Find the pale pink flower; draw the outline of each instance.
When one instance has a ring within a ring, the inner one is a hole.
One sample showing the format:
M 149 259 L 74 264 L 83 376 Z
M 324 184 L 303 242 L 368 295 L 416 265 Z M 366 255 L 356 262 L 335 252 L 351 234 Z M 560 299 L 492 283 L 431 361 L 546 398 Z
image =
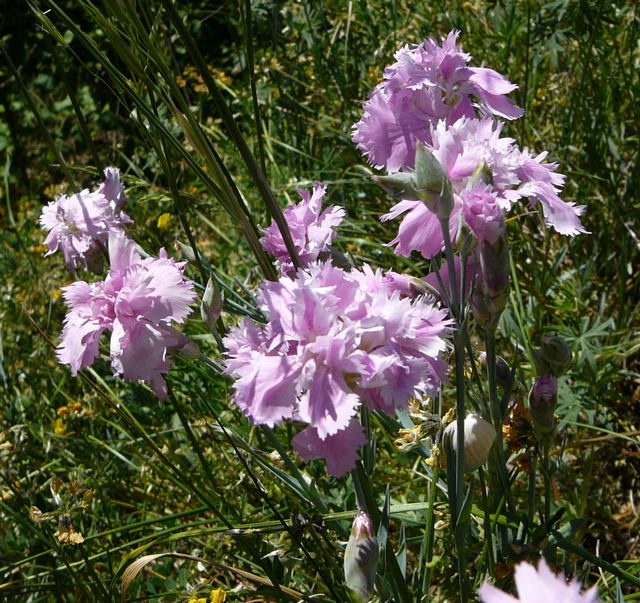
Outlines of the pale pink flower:
M 61 195 L 42 209 L 40 220 L 41 227 L 49 233 L 44 242 L 48 249 L 45 257 L 61 249 L 64 256 L 66 266 L 74 275 L 79 266 L 100 274 L 103 267 L 103 258 L 106 253 L 109 234 L 113 232 L 123 232 L 123 225 L 133 221 L 120 209 L 126 198 L 117 168 L 109 167 L 104 170 L 105 182 L 95 191 L 84 190 L 71 196 Z
M 312 192 L 302 189 L 297 191 L 301 197 L 301 202 L 284 210 L 284 216 L 289 228 L 302 267 L 304 268 L 317 259 L 321 253 L 328 251 L 331 243 L 337 234 L 334 228 L 340 224 L 345 214 L 344 208 L 331 205 L 321 212 L 323 198 L 326 193 L 326 185 L 316 181 Z M 281 271 L 285 273 L 293 269 L 293 264 L 283 238 L 277 225 L 274 221 L 264 232 L 261 242 L 264 248 L 275 257 Z
M 506 95 L 518 87 L 496 71 L 487 68 L 469 67 L 470 55 L 463 52 L 457 44 L 458 31 L 453 31 L 439 44 L 432 38 L 412 47 L 404 46 L 395 55 L 396 62 L 385 69 L 383 81 L 374 89 L 364 107 L 364 115 L 353 128 L 353 140 L 372 165 L 390 172 L 412 167 L 414 163 L 416 142 L 431 143 L 431 126 L 441 120 L 451 125 L 461 117 L 476 117 L 476 108 L 483 114 L 491 114 L 510 119 L 516 119 L 524 113 Z
M 457 235 L 457 215 L 464 210 L 465 199 L 474 203 L 479 201 L 469 189 L 470 185 L 477 187 L 471 180 L 476 169 L 484 167 L 490 171 L 491 188 L 486 187 L 480 199 L 485 206 L 483 210 L 467 209 L 467 215 L 481 236 L 493 236 L 494 227 L 500 223 L 499 210 L 506 213 L 519 199 L 528 199 L 530 208 L 540 203 L 546 223 L 561 234 L 574 236 L 586 232 L 579 219 L 586 207 L 561 200 L 558 194 L 564 182 L 564 175 L 556 173 L 557 163 L 543 163 L 545 152 L 533 158 L 527 149 L 521 151 L 512 138 L 500 138 L 503 125 L 488 118 L 482 120 L 462 118 L 450 126 L 441 120 L 432 130 L 432 143 L 426 147 L 439 162 L 451 182 L 454 204 L 449 226 L 452 239 Z M 388 244 L 395 245 L 396 254 L 407 256 L 415 249 L 428 259 L 440 252 L 444 245 L 439 219 L 419 201 L 402 200 L 381 217 L 383 221 L 396 218 L 404 214 L 397 237 Z M 480 225 L 481 214 L 493 224 Z M 485 203 L 488 194 L 493 198 L 489 206 Z
M 180 349 L 189 343 L 189 339 L 172 328 L 172 322 L 182 323 L 191 310 L 189 306 L 195 299 L 194 284 L 183 277 L 185 263 L 177 263 L 162 250 L 158 258 L 142 258 L 136 244 L 122 233 L 112 232 L 109 237 L 110 270 L 105 280 L 90 284 L 80 280 L 63 289 L 65 300 L 70 309 L 66 317 L 60 344 L 56 351 L 59 361 L 69 365 L 74 376 L 79 369 L 90 365 L 97 358 L 99 339 L 104 330 L 111 329 L 110 350 L 111 364 L 115 373 L 131 381 L 141 380 L 149 384 L 161 399 L 167 395 L 166 383 L 161 375 L 168 372 L 170 367 L 169 353 Z
M 515 581 L 518 593 L 518 599 L 485 582 L 478 591 L 482 603 L 512 603 L 516 602 L 527 603 L 598 603 L 596 586 L 581 594 L 580 584 L 575 580 L 567 582 L 562 574 L 555 575 L 550 569 L 544 559 L 540 559 L 537 570 L 534 566 L 524 562 L 515 567 Z
M 359 457 L 358 449 L 367 442 L 362 426 L 353 419 L 344 429 L 333 435 L 321 439 L 316 429 L 312 427 L 308 427 L 296 435 L 292 440 L 293 447 L 303 460 L 308 461 L 318 458 L 322 458 L 326 461 L 328 473 L 335 477 L 340 477 L 354 468 Z
M 347 272 L 328 263 L 316 263 L 296 273 L 296 278 L 282 276 L 278 282 L 264 282 L 259 298 L 260 308 L 268 318 L 267 325 L 257 325 L 247 318 L 224 339 L 228 354 L 226 372 L 235 377 L 234 400 L 253 422 L 272 426 L 288 419 L 303 421 L 312 428 L 313 438 L 323 442 L 351 429 L 361 403 L 390 412 L 406 406 L 409 398 L 424 392 L 434 393 L 444 376 L 445 366 L 441 359 L 446 346 L 444 339 L 450 328 L 444 312 L 422 296 L 412 300 L 405 296 L 409 290 L 407 279 L 400 275 L 373 270 L 367 266 L 361 271 L 356 269 Z

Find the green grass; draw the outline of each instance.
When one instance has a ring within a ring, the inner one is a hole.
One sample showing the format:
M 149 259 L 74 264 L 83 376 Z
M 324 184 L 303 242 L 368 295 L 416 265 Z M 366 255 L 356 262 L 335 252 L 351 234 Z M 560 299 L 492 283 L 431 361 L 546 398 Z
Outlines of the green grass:
M 347 601 L 340 556 L 357 498 L 351 481 L 328 479 L 323 463 L 302 464 L 290 451 L 288 426 L 269 433 L 251 426 L 229 399 L 230 382 L 192 361 L 177 361 L 168 379 L 175 396 L 161 404 L 147 388 L 113 379 L 105 358 L 76 379 L 56 363 L 53 348 L 65 313 L 59 287 L 72 282 L 57 256 L 41 259 L 40 207 L 57 193 L 96 185 L 104 165 L 119 165 L 128 191 L 127 211 L 136 221 L 132 235 L 152 254 L 162 246 L 180 256 L 176 241 L 198 249 L 207 262 L 189 267 L 189 276 L 204 285 L 211 266 L 240 306 L 251 307 L 250 291 L 274 270 L 257 242 L 257 227 L 297 197 L 295 189 L 317 180 L 329 183 L 327 201 L 348 209 L 338 244 L 356 260 L 421 275 L 429 270 L 425 260 L 399 258 L 380 244 L 393 238 L 396 224 L 377 221 L 390 202 L 373 183 L 349 135 L 364 100 L 399 46 L 460 29 L 462 46 L 480 64 L 497 69 L 519 85 L 514 98 L 528 113 L 505 131 L 536 152 L 547 149 L 567 178 L 564 199 L 588 206 L 583 223 L 592 234 L 571 240 L 547 233 L 535 211 L 508 223 L 515 281 L 498 336 L 498 353 L 517 365 L 515 397 L 525 398 L 534 374 L 527 355 L 543 333 L 556 332 L 572 344 L 574 363 L 560 390 L 561 429 L 555 452 L 554 509 L 565 508 L 559 525 L 571 542 L 636 576 L 640 568 L 637 534 L 638 421 L 640 286 L 634 270 L 640 262 L 638 136 L 640 86 L 636 72 L 640 62 L 637 6 L 623 1 L 450 2 L 441 11 L 437 3 L 385 2 L 283 2 L 223 3 L 192 3 L 175 15 L 170 1 L 114 2 L 40 2 L 11 9 L 2 31 L 3 48 L 16 69 L 0 61 L 1 236 L 0 263 L 0 546 L 0 601 L 117 601 L 123 567 L 144 554 L 170 552 L 192 554 L 225 567 L 163 557 L 144 569 L 129 589 L 129 600 L 187 601 L 222 585 L 231 600 L 287 600 L 277 585 L 326 600 Z M 397 426 L 373 417 L 378 442 L 374 493 L 381 505 L 387 485 L 390 493 L 389 545 L 396 553 L 406 541 L 408 577 L 418 576 L 428 493 L 427 470 L 419 453 L 399 453 L 393 443 Z M 599 588 L 602 600 L 618 601 L 638 590 L 574 551 L 554 548 L 556 566 Z M 448 529 L 435 530 L 430 593 L 435 601 L 457 596 L 456 568 Z M 195 311 L 185 329 L 212 355 L 217 354 L 213 339 Z M 70 525 L 85 537 L 81 545 L 61 544 L 53 533 Z M 483 559 L 477 546 L 485 521 L 478 508 L 472 523 L 474 558 Z M 60 418 L 58 409 L 78 401 L 83 409 Z M 547 541 L 512 556 L 533 559 Z M 439 494 L 435 520 L 447 520 L 444 497 Z M 524 473 L 515 483 L 517 494 L 527 497 Z M 158 216 L 170 212 L 169 229 L 158 228 Z M 380 583 L 380 592 L 393 592 L 393 580 Z M 249 572 L 271 582 L 269 586 L 237 571 Z M 46 515 L 34 522 L 33 506 Z M 279 445 L 282 459 L 268 456 Z M 262 170 L 269 186 L 257 185 Z

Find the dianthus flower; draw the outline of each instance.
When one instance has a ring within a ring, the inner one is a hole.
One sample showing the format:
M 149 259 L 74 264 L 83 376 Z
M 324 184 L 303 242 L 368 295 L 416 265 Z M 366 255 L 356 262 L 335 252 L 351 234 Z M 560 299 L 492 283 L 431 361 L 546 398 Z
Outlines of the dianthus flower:
M 191 311 L 189 307 L 196 295 L 191 281 L 186 280 L 183 275 L 185 263 L 176 263 L 162 248 L 158 258 L 142 258 L 137 245 L 121 233 L 112 231 L 108 240 L 110 269 L 105 280 L 93 283 L 79 281 L 63 288 L 65 300 L 70 309 L 66 317 L 60 344 L 56 351 L 59 362 L 69 364 L 73 375 L 81 368 L 91 365 L 98 354 L 99 339 L 104 330 L 111 329 L 110 350 L 111 364 L 115 373 L 131 381 L 142 380 L 151 386 L 160 399 L 167 395 L 167 388 L 162 374 L 170 370 L 169 352 L 180 350 L 191 342 L 171 326 L 172 322 L 181 323 Z
M 414 47 L 404 46 L 395 55 L 396 62 L 385 69 L 384 79 L 372 92 L 364 107 L 364 115 L 353 127 L 353 140 L 372 165 L 391 172 L 413 167 L 417 140 L 426 144 L 431 142 L 431 126 L 441 120 L 453 125 L 460 117 L 476 117 L 475 106 L 484 114 L 492 114 L 508 119 L 516 119 L 524 113 L 506 95 L 518 87 L 493 69 L 467 66 L 472 56 L 463 52 L 457 44 L 458 31 L 453 31 L 439 44 L 431 38 Z
M 446 366 L 440 357 L 446 348 L 445 336 L 450 328 L 444 312 L 423 296 L 412 300 L 402 295 L 409 290 L 408 278 L 374 271 L 367 266 L 347 272 L 328 263 L 313 263 L 305 270 L 298 271 L 295 279 L 283 275 L 278 282 L 266 282 L 260 291 L 259 304 L 269 321 L 263 326 L 246 319 L 225 338 L 228 355 L 226 372 L 235 377 L 234 400 L 254 423 L 272 426 L 288 419 L 302 421 L 310 426 L 294 439 L 294 445 L 304 459 L 324 457 L 331 475 L 338 476 L 353 468 L 364 435 L 355 418 L 361 403 L 390 413 L 407 405 L 409 398 L 424 393 L 434 393 L 444 377 Z
M 514 597 L 485 582 L 478 591 L 482 603 L 513 603 L 519 601 L 523 603 L 547 603 L 551 602 L 574 603 L 598 603 L 596 586 L 581 594 L 580 584 L 574 580 L 567 583 L 562 574 L 555 575 L 549 568 L 544 559 L 540 559 L 537 570 L 534 566 L 524 562 L 515 567 L 515 579 L 519 598 Z
M 462 118 L 451 126 L 442 121 L 432 128 L 432 143 L 426 147 L 439 162 L 451 183 L 455 203 L 450 222 L 450 235 L 455 240 L 458 226 L 457 214 L 464 211 L 465 199 L 476 204 L 482 202 L 484 209 L 467 209 L 466 217 L 470 218 L 474 229 L 481 237 L 494 235 L 488 233 L 501 221 L 497 210 L 507 211 L 515 201 L 527 198 L 531 207 L 540 202 L 546 223 L 561 234 L 573 236 L 585 232 L 579 217 L 584 211 L 584 207 L 563 201 L 558 194 L 564 182 L 565 176 L 556 172 L 557 163 L 542 163 L 546 156 L 544 152 L 534 157 L 526 149 L 521 151 L 513 139 L 500 137 L 503 124 L 487 118 L 481 120 Z M 402 200 L 380 219 L 389 220 L 406 213 L 400 226 L 398 235 L 389 245 L 395 245 L 397 254 L 407 256 L 415 249 L 428 259 L 441 251 L 443 243 L 439 219 L 419 200 Z M 491 185 L 468 191 L 474 172 L 483 167 L 489 170 Z M 482 213 L 488 222 L 482 227 L 478 219 Z
M 301 198 L 301 202 L 285 209 L 284 216 L 289 228 L 302 268 L 306 267 L 312 262 L 318 259 L 320 254 L 329 250 L 329 246 L 337 234 L 334 227 L 340 224 L 345 214 L 344 208 L 331 205 L 321 212 L 322 201 L 326 192 L 326 184 L 315 182 L 312 193 L 301 188 L 297 191 Z M 261 240 L 263 247 L 275 257 L 282 273 L 286 273 L 293 270 L 293 264 L 277 224 L 273 221 L 270 226 L 264 230 L 264 235 Z
M 67 269 L 74 274 L 79 266 L 97 273 L 101 273 L 103 266 L 103 257 L 107 249 L 108 238 L 111 232 L 123 232 L 123 225 L 132 221 L 121 209 L 126 198 L 124 188 L 121 183 L 119 169 L 112 167 L 104 169 L 105 180 L 97 190 L 91 192 L 87 189 L 71 196 L 61 195 L 44 207 L 40 217 L 41 227 L 49 233 L 44 242 L 48 249 L 46 256 L 51 255 L 58 250 L 62 251 Z

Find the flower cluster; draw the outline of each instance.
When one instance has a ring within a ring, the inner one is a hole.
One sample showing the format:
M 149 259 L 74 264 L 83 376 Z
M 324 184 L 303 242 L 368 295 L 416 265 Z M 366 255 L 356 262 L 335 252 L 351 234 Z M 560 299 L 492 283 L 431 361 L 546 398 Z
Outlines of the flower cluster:
M 111 365 L 114 372 L 133 382 L 141 380 L 149 384 L 161 399 L 168 394 L 163 376 L 170 368 L 169 352 L 195 353 L 194 344 L 172 326 L 173 322 L 181 323 L 190 312 L 189 304 L 196 298 L 192 283 L 183 277 L 184 265 L 169 258 L 163 248 L 158 258 L 144 257 L 136 243 L 127 236 L 123 226 L 133 221 L 121 210 L 126 198 L 118 168 L 105 168 L 105 180 L 96 191 L 85 190 L 70 196 L 61 196 L 43 208 L 40 220 L 42 227 L 49 232 L 46 241 L 49 255 L 61 248 L 68 269 L 74 274 L 79 267 L 98 273 L 103 269 L 104 257 L 108 256 L 110 267 L 105 280 L 92 283 L 77 281 L 63 289 L 65 300 L 69 309 L 56 353 L 59 361 L 70 366 L 73 375 L 81 368 L 91 365 L 97 356 L 101 334 L 107 329 L 111 331 L 110 348 Z
M 564 182 L 564 176 L 556 172 L 557 164 L 544 162 L 546 152 L 533 157 L 527 150 L 521 151 L 513 139 L 500 137 L 503 125 L 490 118 L 478 119 L 463 118 L 451 125 L 441 121 L 432 128 L 432 142 L 425 147 L 438 160 L 451 184 L 454 202 L 450 223 L 450 235 L 455 238 L 458 228 L 458 216 L 461 212 L 465 221 L 480 241 L 495 237 L 504 224 L 502 215 L 516 201 L 527 198 L 531 207 L 540 202 L 546 222 L 561 234 L 572 235 L 585 232 L 579 218 L 585 207 L 561 200 L 558 194 Z M 407 256 L 415 249 L 428 259 L 442 251 L 443 241 L 438 218 L 419 200 L 403 199 L 392 208 L 381 220 L 389 220 L 406 213 L 400 225 L 398 235 L 390 244 L 395 246 L 396 254 Z M 486 182 L 477 177 L 482 171 Z
M 521 150 L 512 138 L 500 137 L 503 126 L 496 118 L 516 119 L 523 114 L 505 95 L 517 87 L 492 69 L 469 67 L 470 56 L 457 45 L 458 32 L 451 32 L 440 46 L 432 38 L 413 48 L 405 47 L 396 53 L 396 62 L 385 70 L 384 79 L 373 91 L 364 108 L 364 115 L 354 127 L 353 140 L 374 166 L 395 174 L 380 178 L 380 185 L 395 184 L 394 197 L 401 199 L 381 219 L 385 221 L 404 215 L 397 235 L 390 243 L 398 255 L 408 256 L 415 250 L 428 259 L 440 253 L 444 243 L 438 213 L 415 187 L 416 152 L 422 146 L 442 172 L 451 190 L 452 204 L 448 222 L 450 236 L 454 241 L 463 220 L 480 243 L 496 244 L 504 229 L 504 212 L 509 210 L 515 201 L 527 199 L 531 208 L 540 203 L 546 224 L 560 233 L 571 236 L 586 232 L 579 219 L 585 208 L 559 198 L 565 176 L 556 172 L 557 163 L 544 163 L 546 152 L 533 156 L 527 149 Z
M 544 559 L 540 559 L 537 569 L 528 563 L 520 563 L 515 570 L 515 580 L 518 592 L 519 598 L 514 597 L 485 582 L 478 592 L 482 603 L 516 603 L 520 601 L 524 603 L 545 603 L 553 601 L 568 603 L 597 603 L 597 588 L 593 587 L 581 594 L 580 584 L 576 581 L 567 582 L 561 574 L 555 575 L 550 569 Z
M 184 263 L 177 263 L 162 250 L 158 258 L 143 258 L 136 244 L 122 233 L 116 231 L 109 234 L 108 243 L 110 268 L 105 280 L 93 283 L 78 281 L 63 288 L 64 298 L 70 309 L 66 317 L 60 344 L 56 351 L 59 362 L 70 365 L 73 375 L 81 368 L 91 365 L 98 354 L 99 338 L 106 329 L 111 330 L 110 347 L 111 364 L 115 373 L 131 381 L 141 380 L 149 384 L 161 399 L 168 394 L 162 373 L 168 372 L 170 365 L 168 351 L 176 351 L 190 344 L 189 340 L 171 326 L 172 322 L 182 322 L 190 312 L 189 304 L 194 301 L 195 295 L 192 283 L 183 277 Z
M 302 201 L 285 209 L 284 216 L 288 225 L 302 268 L 306 267 L 312 262 L 317 260 L 321 254 L 327 252 L 331 243 L 337 234 L 333 228 L 341 223 L 345 213 L 341 207 L 330 206 L 321 212 L 322 201 L 326 192 L 326 185 L 316 182 L 311 193 L 303 189 L 297 189 Z M 261 242 L 266 251 L 273 255 L 282 273 L 290 273 L 293 269 L 293 264 L 279 229 L 275 222 L 265 229 Z
M 449 126 L 462 117 L 475 117 L 475 106 L 486 114 L 493 114 L 509 119 L 519 118 L 524 112 L 505 96 L 517 87 L 496 71 L 484 68 L 469 67 L 470 55 L 463 52 L 457 44 L 458 32 L 454 31 L 440 45 L 431 38 L 414 47 L 405 46 L 395 54 L 396 63 L 385 69 L 383 81 L 372 92 L 364 107 L 364 115 L 353 129 L 353 140 L 372 165 L 390 172 L 413 167 L 417 141 L 429 144 L 432 138 L 431 126 L 442 120 Z
M 103 268 L 103 258 L 110 232 L 124 232 L 123 225 L 133 221 L 121 210 L 126 197 L 118 168 L 109 167 L 104 170 L 105 180 L 97 190 L 93 191 L 86 189 L 79 193 L 69 196 L 61 195 L 44 207 L 40 219 L 40 225 L 49 233 L 44 242 L 48 249 L 46 255 L 50 255 L 59 250 L 63 253 L 66 267 L 75 275 L 78 266 L 99 274 Z
M 292 275 L 283 275 L 277 282 L 264 282 L 259 297 L 260 307 L 268 318 L 266 325 L 259 325 L 247 318 L 224 339 L 228 351 L 227 373 L 235 377 L 235 401 L 254 423 L 273 426 L 287 419 L 304 422 L 309 426 L 292 440 L 302 459 L 325 458 L 330 474 L 338 477 L 353 468 L 365 436 L 355 417 L 361 404 L 390 413 L 405 407 L 412 396 L 435 392 L 444 376 L 446 365 L 441 359 L 449 326 L 445 313 L 425 297 L 411 298 L 406 295 L 410 289 L 409 279 L 398 274 L 375 271 L 365 265 L 362 270 L 346 271 L 327 262 L 316 262 Z

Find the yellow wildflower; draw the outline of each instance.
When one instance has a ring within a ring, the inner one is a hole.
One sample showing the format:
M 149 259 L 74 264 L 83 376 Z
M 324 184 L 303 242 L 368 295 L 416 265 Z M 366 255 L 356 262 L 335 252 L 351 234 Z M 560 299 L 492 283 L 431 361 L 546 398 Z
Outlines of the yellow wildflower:
M 168 229 L 169 222 L 170 218 L 170 213 L 166 212 L 165 212 L 158 217 L 157 223 L 157 227 L 162 230 L 164 230 Z
M 62 418 L 57 418 L 55 421 L 54 427 L 54 431 L 56 435 L 61 436 L 65 436 L 67 431 L 67 426 Z
M 211 603 L 224 603 L 226 600 L 226 595 L 225 591 L 221 588 L 216 589 L 211 591 L 210 596 Z

